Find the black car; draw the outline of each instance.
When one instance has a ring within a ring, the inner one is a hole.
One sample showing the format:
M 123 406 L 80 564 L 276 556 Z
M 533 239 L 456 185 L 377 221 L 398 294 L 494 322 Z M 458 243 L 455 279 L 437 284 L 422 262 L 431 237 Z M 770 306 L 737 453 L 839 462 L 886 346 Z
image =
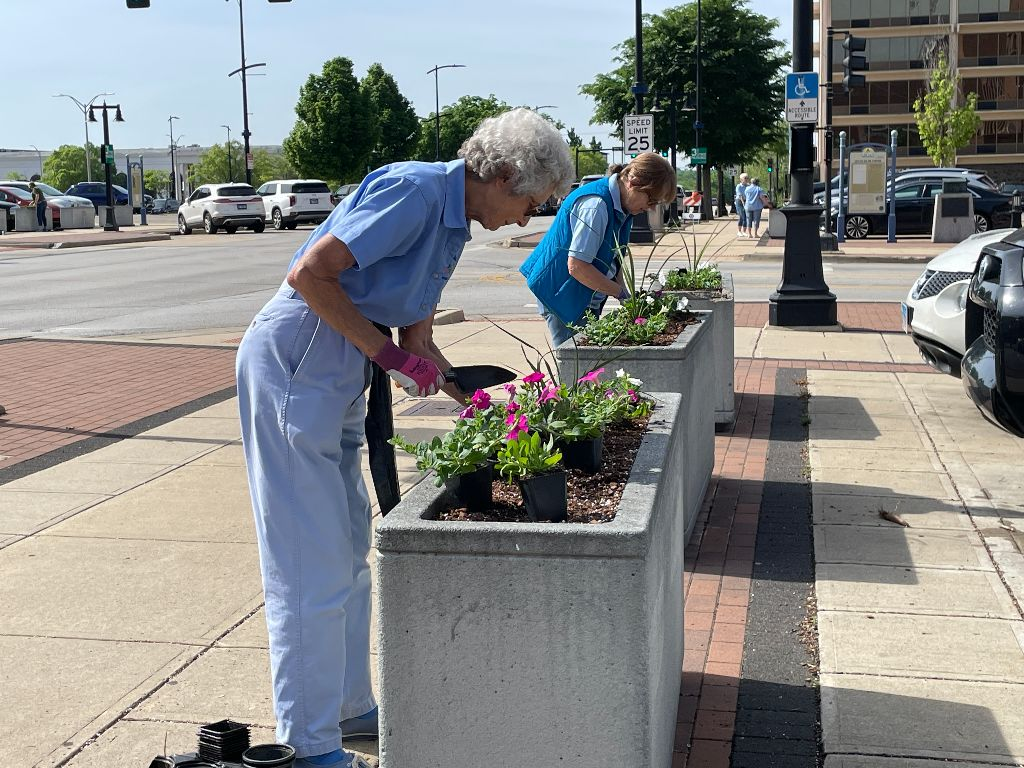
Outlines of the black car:
M 926 234 L 931 233 L 936 196 L 942 192 L 942 180 L 919 180 L 910 178 L 897 180 L 894 194 L 896 206 L 896 234 Z M 990 229 L 1010 226 L 1011 198 L 988 185 L 972 178 L 967 183 L 967 188 L 973 197 L 976 232 L 984 232 Z M 887 233 L 887 213 L 868 214 L 848 213 L 845 217 L 845 236 L 850 239 L 860 239 L 870 235 Z M 833 231 L 837 231 L 838 200 L 833 202 L 832 218 Z
M 68 189 L 64 194 L 77 196 L 89 199 L 96 207 L 107 204 L 105 182 L 79 182 Z M 118 185 L 112 185 L 113 205 L 127 205 L 129 201 L 128 190 Z
M 1024 437 L 1024 229 L 1019 229 L 998 242 L 987 245 L 983 249 L 969 286 L 965 320 L 965 337 L 967 349 L 962 361 L 962 383 L 968 395 L 986 418 L 1019 437 Z

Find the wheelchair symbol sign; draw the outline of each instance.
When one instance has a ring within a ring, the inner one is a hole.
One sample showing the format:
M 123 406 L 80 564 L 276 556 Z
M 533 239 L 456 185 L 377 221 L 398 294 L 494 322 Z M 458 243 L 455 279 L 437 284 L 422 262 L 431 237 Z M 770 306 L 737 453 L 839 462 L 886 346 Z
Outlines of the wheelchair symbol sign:
M 818 91 L 819 85 L 818 72 L 798 72 L 789 74 L 786 78 L 786 120 L 791 123 L 816 123 L 818 119 Z

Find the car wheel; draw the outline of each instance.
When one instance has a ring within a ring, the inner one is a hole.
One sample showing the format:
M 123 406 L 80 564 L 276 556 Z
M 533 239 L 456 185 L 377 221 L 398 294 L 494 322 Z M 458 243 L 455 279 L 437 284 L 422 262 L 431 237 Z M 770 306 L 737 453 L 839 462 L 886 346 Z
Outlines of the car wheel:
M 274 229 L 279 231 L 284 228 L 284 224 L 282 215 L 280 209 L 274 208 L 272 212 L 272 220 Z
M 847 218 L 845 224 L 846 236 L 851 239 L 862 239 L 871 233 L 871 228 L 869 220 L 865 217 L 860 215 L 855 215 Z
M 291 222 L 286 225 L 286 226 L 288 230 L 295 230 L 297 226 L 297 222 Z
M 991 228 L 991 224 L 988 218 L 983 214 L 975 214 L 976 229 L 975 230 L 977 233 L 986 232 Z
M 219 228 L 213 223 L 212 218 L 209 213 L 204 213 L 203 222 L 204 227 L 204 231 L 208 234 L 216 234 Z
M 225 226 L 225 232 L 228 234 L 233 234 L 237 231 L 237 227 L 235 226 Z
M 184 216 L 180 215 L 178 217 L 178 230 L 181 235 L 189 235 L 192 231 L 191 227 L 187 225 Z
M 260 233 L 264 232 L 265 228 L 265 224 L 263 221 L 259 221 L 252 227 L 253 233 Z

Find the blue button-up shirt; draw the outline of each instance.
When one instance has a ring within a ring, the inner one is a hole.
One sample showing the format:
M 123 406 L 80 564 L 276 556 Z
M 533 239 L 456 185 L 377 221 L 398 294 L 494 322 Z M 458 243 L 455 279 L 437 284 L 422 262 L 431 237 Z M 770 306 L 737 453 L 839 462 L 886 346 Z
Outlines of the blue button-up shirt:
M 292 267 L 307 249 L 323 235 L 329 233 L 346 244 L 354 256 L 356 265 L 338 275 L 340 284 L 357 308 L 370 320 L 391 327 L 410 325 L 427 317 L 433 312 L 470 236 L 465 207 L 465 162 L 461 159 L 446 163 L 403 162 L 383 167 L 366 176 L 357 191 L 348 196 L 312 234 L 291 260 Z

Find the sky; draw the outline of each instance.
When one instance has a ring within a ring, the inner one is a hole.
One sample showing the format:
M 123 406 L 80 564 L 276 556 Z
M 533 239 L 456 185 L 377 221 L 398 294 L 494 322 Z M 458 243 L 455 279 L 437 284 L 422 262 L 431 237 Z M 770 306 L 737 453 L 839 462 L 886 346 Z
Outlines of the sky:
M 243 0 L 247 64 L 266 62 L 247 77 L 251 140 L 254 145 L 280 144 L 295 123 L 294 107 L 301 85 L 329 59 L 339 55 L 351 59 L 358 78 L 376 61 L 391 74 L 421 117 L 435 111 L 434 76 L 426 72 L 435 65 L 462 64 L 466 67 L 439 71 L 439 92 L 441 107 L 465 95 L 494 96 L 512 105 L 548 106 L 543 110 L 588 140 L 592 135 L 608 147 L 610 126 L 590 125 L 594 102 L 579 93 L 580 85 L 613 68 L 614 46 L 634 35 L 634 0 L 519 0 L 513 3 L 483 0 L 296 0 L 270 4 L 267 0 Z M 168 117 L 175 114 L 174 137 L 181 145 L 224 143 L 230 125 L 232 140 L 242 139 L 241 81 L 227 74 L 240 66 L 238 0 L 152 0 L 149 10 L 127 10 L 124 0 L 0 0 L 7 52 L 4 69 L 7 97 L 0 102 L 0 148 L 51 150 L 62 144 L 84 144 L 83 114 L 70 99 L 52 97 L 63 92 L 85 102 L 102 91 L 114 92 L 106 101 L 120 104 L 126 123 L 110 123 L 112 144 L 123 149 L 168 145 Z M 780 21 L 776 37 L 788 42 L 792 36 L 792 0 L 748 0 L 752 10 Z M 682 3 L 644 0 L 643 12 L 655 13 Z M 90 141 L 100 144 L 103 129 L 90 125 Z

